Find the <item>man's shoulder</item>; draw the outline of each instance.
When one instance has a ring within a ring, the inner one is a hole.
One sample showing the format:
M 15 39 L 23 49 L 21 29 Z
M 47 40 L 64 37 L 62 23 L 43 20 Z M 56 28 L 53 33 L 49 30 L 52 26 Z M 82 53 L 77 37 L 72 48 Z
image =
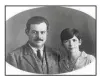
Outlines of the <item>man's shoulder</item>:
M 22 53 L 21 52 L 23 51 L 23 46 L 22 46 L 20 47 L 19 47 L 9 53 L 9 54 L 13 55 L 12 54 L 18 55 Z
M 60 57 L 60 53 L 58 49 L 47 46 L 46 48 L 46 52 L 51 55 L 55 57 Z
M 52 53 L 57 53 L 58 55 L 59 51 L 58 49 L 47 46 L 46 45 L 47 51 L 48 51 Z
M 23 45 L 10 52 L 9 54 L 14 55 L 12 54 L 17 55 L 22 55 L 24 51 L 26 48 L 26 44 Z

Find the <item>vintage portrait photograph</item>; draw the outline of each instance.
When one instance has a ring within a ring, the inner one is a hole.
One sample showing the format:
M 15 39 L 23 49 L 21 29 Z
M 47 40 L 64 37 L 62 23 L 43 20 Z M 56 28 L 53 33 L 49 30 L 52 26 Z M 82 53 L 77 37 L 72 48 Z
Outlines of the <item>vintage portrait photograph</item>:
M 84 68 L 89 67 L 92 62 L 94 67 L 88 69 L 94 70 L 93 75 L 97 74 L 96 73 L 96 25 L 96 6 L 92 5 L 93 6 L 65 6 L 57 6 L 59 5 L 50 6 L 46 5 L 46 6 L 23 6 L 6 5 L 5 8 L 6 12 L 5 13 L 6 20 L 5 21 L 5 57 L 6 69 L 8 69 L 7 67 L 12 67 L 18 70 L 29 73 L 32 75 L 40 74 L 41 75 L 48 75 L 52 74 L 56 75 L 63 74 L 67 74 L 67 76 L 70 72 L 70 75 L 74 72 L 78 71 Z M 20 12 L 16 14 L 9 18 L 7 18 L 8 14 L 7 10 L 8 11 L 12 11 L 15 12 L 12 10 L 8 10 L 8 8 L 13 8 L 15 9 L 19 7 L 19 8 L 26 7 L 30 9 L 28 9 Z M 82 11 L 73 8 L 84 8 L 95 9 L 94 17 Z M 13 75 L 13 70 L 10 69 L 11 70 L 6 70 L 6 75 L 8 71 L 11 71 Z M 84 70 L 88 72 L 91 70 Z M 81 73 L 84 75 L 87 73 Z M 36 7 L 38 8 L 33 8 Z

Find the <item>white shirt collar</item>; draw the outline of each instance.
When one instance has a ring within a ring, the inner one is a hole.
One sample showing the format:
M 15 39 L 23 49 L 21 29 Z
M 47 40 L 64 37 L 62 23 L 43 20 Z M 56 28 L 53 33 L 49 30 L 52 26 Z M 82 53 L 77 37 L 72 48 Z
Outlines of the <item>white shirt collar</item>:
M 40 50 L 41 55 L 43 58 L 43 54 L 44 46 L 39 49 L 34 47 L 29 44 L 29 45 L 33 50 L 33 51 L 37 56 L 37 50 Z

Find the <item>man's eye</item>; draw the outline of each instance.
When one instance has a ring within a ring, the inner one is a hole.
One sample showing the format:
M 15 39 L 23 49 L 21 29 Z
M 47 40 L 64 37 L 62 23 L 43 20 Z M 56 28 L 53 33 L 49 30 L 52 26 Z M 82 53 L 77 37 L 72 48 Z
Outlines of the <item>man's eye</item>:
M 45 32 L 46 31 L 41 31 L 41 34 L 44 34 Z
M 32 33 L 36 34 L 37 32 L 36 31 L 32 31 Z

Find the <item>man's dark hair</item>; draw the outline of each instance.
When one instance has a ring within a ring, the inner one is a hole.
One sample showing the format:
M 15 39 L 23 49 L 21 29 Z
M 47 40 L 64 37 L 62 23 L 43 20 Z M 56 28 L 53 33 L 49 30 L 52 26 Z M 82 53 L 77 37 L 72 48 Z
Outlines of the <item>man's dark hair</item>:
M 49 24 L 47 20 L 43 17 L 39 16 L 33 16 L 35 17 L 31 17 L 27 22 L 26 24 L 26 28 L 29 32 L 30 28 L 30 25 L 33 24 L 39 24 L 43 22 L 45 22 L 47 26 L 47 31 L 49 28 Z
M 61 33 L 60 37 L 61 39 L 62 44 L 64 42 L 62 41 L 68 40 L 74 36 L 75 35 L 80 41 L 81 38 L 78 30 L 73 28 L 68 28 L 64 29 Z

